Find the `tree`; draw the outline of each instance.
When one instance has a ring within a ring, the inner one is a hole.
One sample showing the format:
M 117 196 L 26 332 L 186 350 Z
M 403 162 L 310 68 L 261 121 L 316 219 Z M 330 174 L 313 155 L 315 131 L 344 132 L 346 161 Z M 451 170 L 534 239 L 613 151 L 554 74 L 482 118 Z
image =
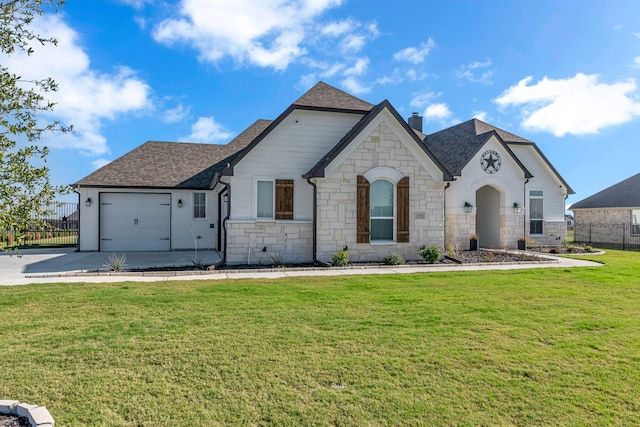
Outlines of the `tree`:
M 70 132 L 72 128 L 63 126 L 57 121 L 46 121 L 42 114 L 53 111 L 54 104 L 46 99 L 46 94 L 57 90 L 57 85 L 50 77 L 39 80 L 26 80 L 12 72 L 5 65 L 0 65 L 0 231 L 13 230 L 18 231 L 17 242 L 21 240 L 26 227 L 41 224 L 47 216 L 47 210 L 57 193 L 64 191 L 64 187 L 55 187 L 50 183 L 49 169 L 45 166 L 48 147 L 37 145 L 44 133 L 55 132 Z M 41 36 L 29 28 L 33 20 L 47 11 L 57 12 L 65 0 L 13 0 L 0 2 L 0 48 L 5 59 L 21 51 L 29 55 L 34 54 L 34 46 L 50 44 L 57 45 L 56 39 Z

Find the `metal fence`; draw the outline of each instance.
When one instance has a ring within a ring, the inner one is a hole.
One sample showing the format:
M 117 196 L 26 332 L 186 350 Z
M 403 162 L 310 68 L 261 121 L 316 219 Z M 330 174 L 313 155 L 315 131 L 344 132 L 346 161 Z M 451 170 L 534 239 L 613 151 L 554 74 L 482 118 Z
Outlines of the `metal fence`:
M 632 251 L 640 251 L 640 234 L 636 233 L 637 230 L 627 223 L 610 224 L 596 223 L 587 223 L 585 224 L 575 223 L 574 228 L 574 240 L 578 243 L 589 245 L 597 248 L 627 250 Z
M 34 222 L 23 229 L 15 229 L 0 231 L 0 245 L 6 248 L 11 248 L 16 246 L 25 247 L 51 247 L 76 246 L 78 241 L 79 221 L 78 203 L 53 203 L 42 210 L 47 214 L 41 218 L 34 218 Z

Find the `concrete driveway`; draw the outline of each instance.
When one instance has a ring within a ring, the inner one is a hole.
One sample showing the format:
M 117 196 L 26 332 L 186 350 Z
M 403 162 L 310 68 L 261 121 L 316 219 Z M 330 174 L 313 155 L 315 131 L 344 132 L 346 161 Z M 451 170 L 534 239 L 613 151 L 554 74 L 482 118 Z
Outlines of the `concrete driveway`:
M 110 253 L 100 252 L 76 252 L 74 248 L 53 248 L 51 249 L 22 249 L 18 255 L 11 253 L 0 253 L 0 285 L 7 285 L 33 283 L 45 281 L 49 282 L 62 280 L 50 280 L 58 278 L 65 278 L 65 281 L 72 281 L 73 275 L 83 273 L 94 273 L 100 271 L 106 271 Z M 127 269 L 138 269 L 158 267 L 179 267 L 193 265 L 194 251 L 175 251 L 173 252 L 125 252 Z M 215 251 L 199 251 L 197 255 L 201 260 L 203 264 L 214 264 L 221 261 L 221 255 Z M 94 281 L 91 276 L 85 275 L 83 281 Z M 122 280 L 121 276 L 117 279 Z
M 509 264 L 494 263 L 470 265 L 455 265 L 449 264 L 370 267 L 298 269 L 232 270 L 185 272 L 176 273 L 172 272 L 136 273 L 129 272 L 117 273 L 107 273 L 104 265 L 108 263 L 109 253 L 99 252 L 75 252 L 74 248 L 63 249 L 32 249 L 22 250 L 20 256 L 0 253 L 0 285 L 20 285 L 36 283 L 77 282 L 107 282 L 140 281 L 144 282 L 168 280 L 277 278 L 300 276 L 326 276 L 388 274 L 476 270 L 502 270 L 547 268 L 598 267 L 601 263 L 559 257 L 547 256 L 548 262 L 535 263 Z M 193 251 L 176 251 L 172 252 L 125 252 L 127 268 L 175 267 L 192 265 L 191 259 L 194 255 Z M 221 260 L 221 254 L 213 251 L 198 251 L 205 264 L 214 264 Z

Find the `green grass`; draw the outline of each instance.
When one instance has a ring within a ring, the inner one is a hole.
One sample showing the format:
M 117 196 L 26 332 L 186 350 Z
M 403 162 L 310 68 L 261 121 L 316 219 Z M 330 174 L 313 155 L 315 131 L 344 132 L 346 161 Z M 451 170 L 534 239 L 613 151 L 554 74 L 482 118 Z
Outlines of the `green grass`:
M 47 406 L 59 426 L 288 425 L 640 425 L 640 253 L 611 252 L 595 258 L 607 264 L 598 268 L 446 273 L 387 276 L 359 276 L 246 281 L 36 285 L 0 288 L 0 397 Z

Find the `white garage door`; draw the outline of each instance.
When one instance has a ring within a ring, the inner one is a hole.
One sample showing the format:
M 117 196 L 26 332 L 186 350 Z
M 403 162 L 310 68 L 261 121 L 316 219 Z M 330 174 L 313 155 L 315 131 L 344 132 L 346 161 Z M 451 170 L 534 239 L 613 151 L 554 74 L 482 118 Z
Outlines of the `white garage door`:
M 167 251 L 171 249 L 170 232 L 170 194 L 130 193 L 100 193 L 100 251 Z

